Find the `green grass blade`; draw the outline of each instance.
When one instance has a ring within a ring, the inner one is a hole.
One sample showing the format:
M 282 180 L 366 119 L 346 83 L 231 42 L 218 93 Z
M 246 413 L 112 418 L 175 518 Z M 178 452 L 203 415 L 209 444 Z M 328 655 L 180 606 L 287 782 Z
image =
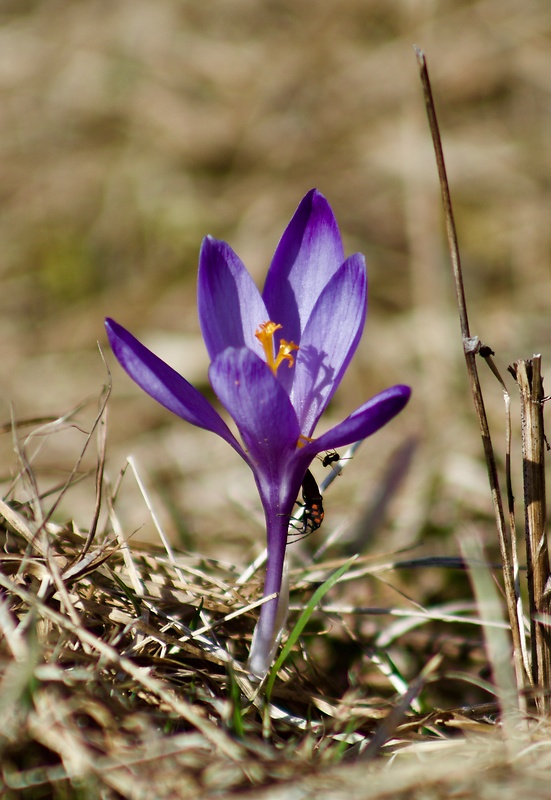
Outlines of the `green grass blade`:
M 270 672 L 266 686 L 266 699 L 270 698 L 277 674 L 279 670 L 287 658 L 296 642 L 300 636 L 318 604 L 324 596 L 338 581 L 348 570 L 358 556 L 355 555 L 347 561 L 337 570 L 315 591 L 290 634 Z

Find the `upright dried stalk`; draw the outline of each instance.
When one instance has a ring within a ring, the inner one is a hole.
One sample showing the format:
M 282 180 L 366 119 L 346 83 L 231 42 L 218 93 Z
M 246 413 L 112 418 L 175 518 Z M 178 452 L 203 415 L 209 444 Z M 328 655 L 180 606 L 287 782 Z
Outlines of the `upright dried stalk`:
M 542 693 L 535 698 L 538 711 L 548 713 L 551 705 L 551 628 L 537 620 L 537 615 L 550 615 L 551 603 L 549 580 L 550 567 L 546 527 L 545 470 L 545 440 L 543 418 L 543 386 L 541 374 L 541 355 L 535 355 L 532 359 L 515 362 L 515 369 L 521 397 L 522 441 L 527 571 L 531 633 L 531 650 L 532 654 L 531 673 L 534 687 Z
M 425 56 L 419 48 L 415 47 L 429 124 L 432 137 L 441 191 L 449 249 L 457 301 L 463 347 L 473 400 L 481 434 L 495 515 L 503 574 L 505 595 L 511 631 L 516 679 L 518 688 L 523 688 L 525 679 L 522 655 L 522 641 L 517 603 L 517 596 L 514 577 L 512 537 L 515 533 L 508 529 L 505 517 L 496 463 L 476 362 L 476 355 L 485 353 L 488 348 L 484 348 L 477 337 L 472 337 L 470 333 L 460 257 L 450 192 L 441 139 Z

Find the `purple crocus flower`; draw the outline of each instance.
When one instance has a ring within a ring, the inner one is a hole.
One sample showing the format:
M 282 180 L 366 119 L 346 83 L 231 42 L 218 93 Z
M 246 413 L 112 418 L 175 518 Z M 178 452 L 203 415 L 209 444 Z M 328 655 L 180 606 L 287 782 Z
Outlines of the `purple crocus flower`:
M 365 259 L 360 253 L 345 259 L 339 228 L 329 204 L 316 189 L 303 197 L 276 250 L 261 294 L 240 259 L 228 245 L 209 236 L 204 239 L 199 256 L 198 307 L 202 333 L 211 360 L 209 378 L 215 393 L 236 425 L 241 443 L 211 404 L 195 388 L 112 319 L 105 320 L 113 354 L 134 381 L 163 406 L 190 423 L 213 432 L 225 439 L 252 469 L 265 513 L 268 551 L 264 595 L 279 595 L 262 606 L 250 653 L 249 668 L 254 675 L 263 676 L 269 667 L 280 636 L 285 598 L 280 598 L 289 519 L 309 463 L 319 452 L 342 447 L 373 434 L 401 411 L 410 397 L 410 388 L 399 384 L 376 395 L 333 428 L 317 438 L 312 438 L 317 422 L 335 392 L 359 342 L 365 321 L 367 289 Z

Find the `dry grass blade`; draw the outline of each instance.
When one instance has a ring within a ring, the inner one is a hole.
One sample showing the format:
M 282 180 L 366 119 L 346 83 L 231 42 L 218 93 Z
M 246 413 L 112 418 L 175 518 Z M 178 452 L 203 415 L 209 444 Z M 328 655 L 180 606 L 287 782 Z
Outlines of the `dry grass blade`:
M 531 668 L 532 681 L 537 693 L 535 698 L 536 706 L 541 713 L 549 713 L 551 706 L 551 629 L 537 620 L 537 615 L 549 615 L 551 610 L 550 569 L 546 524 L 545 467 L 545 438 L 543 416 L 543 384 L 541 372 L 541 356 L 535 356 L 527 361 L 517 361 L 514 366 L 521 398 L 522 441 L 524 485 L 525 528 L 532 653 Z
M 481 620 L 484 626 L 484 632 L 489 661 L 501 709 L 502 725 L 507 746 L 511 756 L 516 752 L 519 726 L 521 719 L 519 711 L 519 693 L 513 669 L 511 668 L 510 647 L 508 637 L 498 623 L 503 621 L 500 599 L 489 571 L 483 564 L 483 550 L 479 540 L 471 531 L 461 535 L 461 548 L 466 560 L 471 563 L 470 574 Z
M 393 737 L 405 714 L 411 707 L 423 688 L 426 681 L 440 666 L 442 659 L 441 655 L 436 654 L 423 669 L 417 678 L 413 681 L 393 708 L 388 716 L 378 728 L 362 755 L 363 759 L 368 760 L 374 758 L 387 741 Z
M 14 587 L 9 580 L 0 575 L 0 586 L 10 591 L 23 600 L 44 619 L 54 623 L 60 628 L 74 635 L 84 644 L 94 649 L 107 664 L 112 664 L 132 677 L 136 684 L 150 691 L 171 708 L 184 720 L 188 722 L 221 752 L 236 760 L 242 758 L 242 752 L 238 745 L 229 741 L 217 728 L 195 711 L 193 707 L 180 698 L 176 697 L 164 683 L 151 677 L 148 673 L 128 659 L 120 655 L 118 651 L 102 640 L 92 635 L 83 627 L 40 603 L 37 598 L 19 587 Z

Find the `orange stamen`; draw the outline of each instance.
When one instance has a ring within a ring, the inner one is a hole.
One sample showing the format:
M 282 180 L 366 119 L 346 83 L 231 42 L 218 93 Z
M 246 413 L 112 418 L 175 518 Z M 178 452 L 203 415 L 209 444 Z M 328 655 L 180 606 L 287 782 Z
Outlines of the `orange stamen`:
M 255 335 L 262 345 L 266 356 L 266 361 L 275 376 L 277 374 L 277 370 L 282 363 L 286 360 L 289 367 L 293 366 L 294 362 L 292 351 L 300 349 L 297 344 L 281 339 L 277 354 L 274 359 L 274 345 L 273 338 L 276 331 L 283 327 L 279 324 L 267 320 L 267 322 L 261 323 Z

